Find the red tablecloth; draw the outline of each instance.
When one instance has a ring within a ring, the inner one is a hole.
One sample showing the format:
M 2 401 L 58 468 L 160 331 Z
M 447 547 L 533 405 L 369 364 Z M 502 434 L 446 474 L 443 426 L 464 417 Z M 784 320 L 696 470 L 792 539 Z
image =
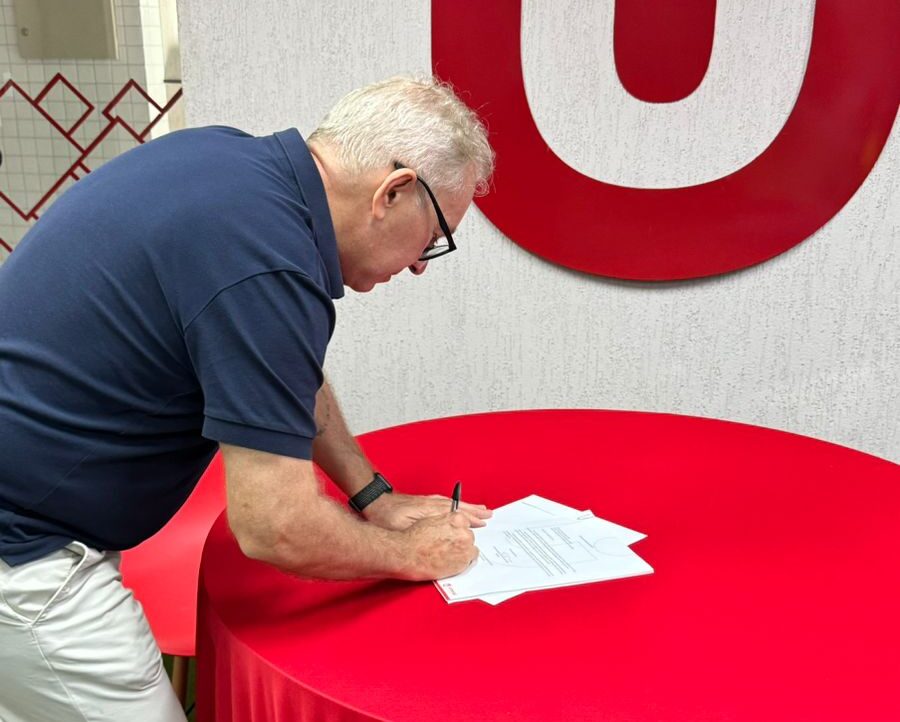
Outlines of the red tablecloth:
M 204 551 L 200 590 L 198 719 L 205 722 L 250 721 L 592 720 L 645 721 L 899 720 L 900 712 L 900 467 L 874 457 L 797 435 L 719 421 L 667 415 L 593 411 L 541 411 L 456 417 L 386 429 L 361 439 L 375 464 L 402 490 L 449 493 L 456 478 L 463 479 L 464 499 L 497 506 L 534 492 L 649 534 L 634 549 L 657 570 L 649 576 L 526 594 L 495 607 L 479 602 L 448 605 L 431 585 L 383 581 L 344 583 L 299 580 L 242 556 L 221 517 L 213 527 Z

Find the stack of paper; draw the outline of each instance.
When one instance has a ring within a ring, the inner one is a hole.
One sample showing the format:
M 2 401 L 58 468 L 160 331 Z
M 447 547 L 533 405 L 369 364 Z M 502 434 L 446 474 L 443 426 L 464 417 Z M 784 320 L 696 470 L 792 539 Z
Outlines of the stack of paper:
M 496 509 L 487 526 L 473 530 L 480 554 L 476 563 L 463 573 L 434 583 L 449 603 L 479 599 L 495 605 L 523 592 L 622 578 L 652 573 L 653 569 L 628 547 L 647 536 L 594 516 L 590 510 L 581 511 L 535 495 Z

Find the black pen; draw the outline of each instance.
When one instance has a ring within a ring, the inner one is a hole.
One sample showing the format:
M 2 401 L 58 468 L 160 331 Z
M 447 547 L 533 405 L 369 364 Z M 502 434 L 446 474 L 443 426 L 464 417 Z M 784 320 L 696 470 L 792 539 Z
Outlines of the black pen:
M 451 506 L 451 512 L 454 512 L 458 511 L 460 501 L 461 493 L 461 481 L 457 481 L 454 488 L 452 495 Z

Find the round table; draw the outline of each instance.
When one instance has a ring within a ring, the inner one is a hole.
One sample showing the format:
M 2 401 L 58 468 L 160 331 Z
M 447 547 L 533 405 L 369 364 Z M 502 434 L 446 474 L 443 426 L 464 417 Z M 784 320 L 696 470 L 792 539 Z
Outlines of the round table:
M 431 584 L 393 581 L 327 582 L 298 579 L 242 556 L 222 516 L 211 529 L 202 561 L 198 642 L 198 719 L 204 721 L 509 720 L 705 721 L 898 720 L 900 711 L 900 467 L 878 458 L 811 438 L 735 423 L 672 415 L 612 411 L 560 410 L 485 414 L 414 423 L 367 434 L 360 439 L 371 459 L 401 491 L 450 493 L 455 479 L 463 480 L 464 499 L 496 506 L 536 493 L 648 534 L 633 549 L 656 569 L 647 576 L 524 594 L 494 607 L 478 601 L 448 605 Z

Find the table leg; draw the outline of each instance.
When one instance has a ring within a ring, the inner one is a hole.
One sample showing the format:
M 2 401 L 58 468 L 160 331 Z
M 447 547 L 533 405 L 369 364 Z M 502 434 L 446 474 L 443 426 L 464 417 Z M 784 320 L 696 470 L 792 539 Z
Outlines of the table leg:
M 187 692 L 190 657 L 174 656 L 172 670 L 172 683 L 175 694 L 183 708 L 185 705 Z

